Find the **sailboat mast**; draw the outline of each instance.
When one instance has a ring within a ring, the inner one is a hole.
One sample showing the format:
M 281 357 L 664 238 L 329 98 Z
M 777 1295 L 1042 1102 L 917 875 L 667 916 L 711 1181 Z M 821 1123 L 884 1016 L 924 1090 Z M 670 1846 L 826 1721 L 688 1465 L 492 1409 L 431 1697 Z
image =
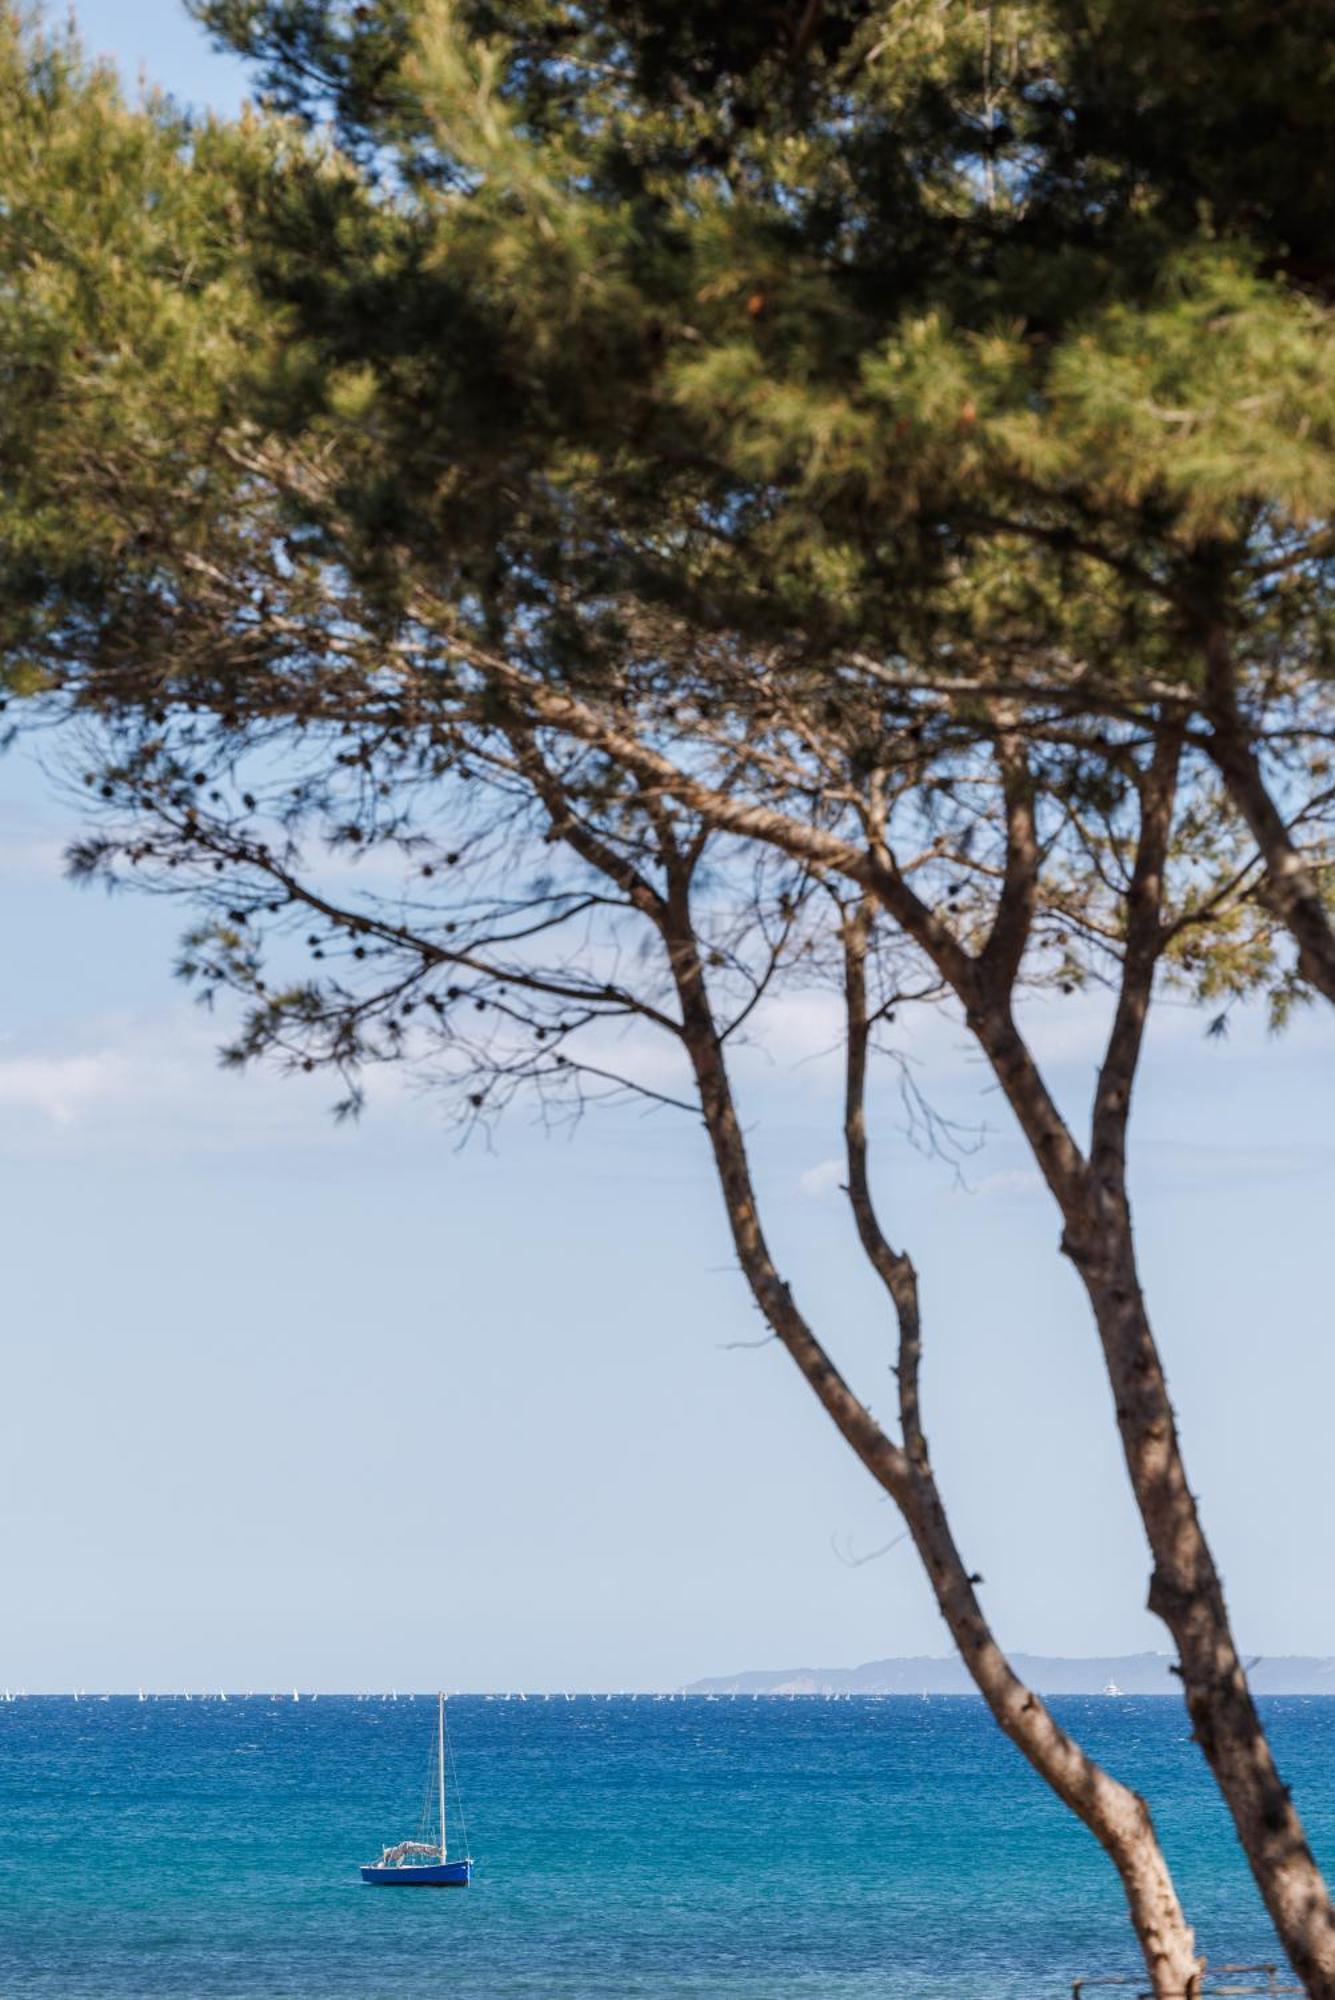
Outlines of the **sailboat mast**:
M 444 1695 L 441 1691 L 438 1695 L 438 1762 L 441 1851 L 441 1860 L 443 1864 L 447 1858 L 446 1839 L 445 1760 Z

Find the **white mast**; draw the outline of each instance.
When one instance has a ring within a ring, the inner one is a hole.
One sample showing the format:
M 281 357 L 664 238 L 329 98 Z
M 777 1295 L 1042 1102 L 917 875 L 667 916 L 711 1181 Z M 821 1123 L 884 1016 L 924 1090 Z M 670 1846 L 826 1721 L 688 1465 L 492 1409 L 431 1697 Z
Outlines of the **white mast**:
M 442 1691 L 438 1696 L 438 1742 L 439 1798 L 441 1842 L 441 1860 L 443 1864 L 446 1858 L 445 1748 L 444 1711 L 445 1697 Z

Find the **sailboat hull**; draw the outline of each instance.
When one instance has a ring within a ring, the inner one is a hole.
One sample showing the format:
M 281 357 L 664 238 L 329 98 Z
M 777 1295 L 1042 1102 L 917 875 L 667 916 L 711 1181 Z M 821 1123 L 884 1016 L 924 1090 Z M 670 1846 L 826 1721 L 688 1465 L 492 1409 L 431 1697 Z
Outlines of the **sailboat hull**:
M 363 1882 L 376 1886 L 464 1887 L 471 1882 L 472 1864 L 470 1859 L 455 1861 L 402 1865 L 365 1864 L 360 1870 Z

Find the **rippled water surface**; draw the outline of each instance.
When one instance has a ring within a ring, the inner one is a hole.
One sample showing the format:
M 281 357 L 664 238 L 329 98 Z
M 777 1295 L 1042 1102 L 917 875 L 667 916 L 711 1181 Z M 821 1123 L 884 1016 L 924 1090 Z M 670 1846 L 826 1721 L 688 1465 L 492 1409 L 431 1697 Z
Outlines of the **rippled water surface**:
M 362 1886 L 356 1866 L 414 1827 L 435 1717 L 428 1701 L 24 1699 L 0 1706 L 0 1993 L 8 2000 L 129 2000 L 129 1996 L 239 1996 L 299 2000 L 653 1996 L 653 2000 L 1056 2000 L 1077 1972 L 1133 1970 L 1116 1882 L 1097 1848 L 1048 1796 L 974 1700 L 659 1700 L 457 1698 L 449 1711 L 477 1875 L 468 1892 L 382 1891 Z M 1150 1798 L 1202 1941 L 1214 1959 L 1273 1956 L 1272 1937 L 1174 1700 L 1071 1700 L 1055 1704 L 1069 1727 Z M 1320 1851 L 1335 1861 L 1335 1700 L 1276 1699 L 1264 1704 L 1277 1751 Z

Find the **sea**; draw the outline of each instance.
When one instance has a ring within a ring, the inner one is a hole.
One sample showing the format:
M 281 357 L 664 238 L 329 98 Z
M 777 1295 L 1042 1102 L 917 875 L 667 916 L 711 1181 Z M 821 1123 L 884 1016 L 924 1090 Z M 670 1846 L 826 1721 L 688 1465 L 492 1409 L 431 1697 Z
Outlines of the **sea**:
M 364 1887 L 357 1867 L 416 1829 L 435 1735 L 433 1698 L 230 1696 L 226 1699 L 29 1697 L 0 1704 L 0 1995 L 5 2000 L 205 2000 L 417 2000 L 630 2000 L 1057 2000 L 1085 1975 L 1136 1975 L 1117 1879 L 1094 1842 L 1054 1801 L 972 1698 L 453 1697 L 447 1707 L 460 1791 L 450 1848 L 474 1854 L 474 1886 L 459 1892 Z M 1214 1964 L 1274 1961 L 1276 1943 L 1174 1698 L 1076 1698 L 1053 1703 L 1063 1722 L 1115 1772 L 1146 1791 L 1202 1946 Z M 1263 1704 L 1275 1747 L 1319 1852 L 1335 1862 L 1335 1699 L 1276 1698 Z

